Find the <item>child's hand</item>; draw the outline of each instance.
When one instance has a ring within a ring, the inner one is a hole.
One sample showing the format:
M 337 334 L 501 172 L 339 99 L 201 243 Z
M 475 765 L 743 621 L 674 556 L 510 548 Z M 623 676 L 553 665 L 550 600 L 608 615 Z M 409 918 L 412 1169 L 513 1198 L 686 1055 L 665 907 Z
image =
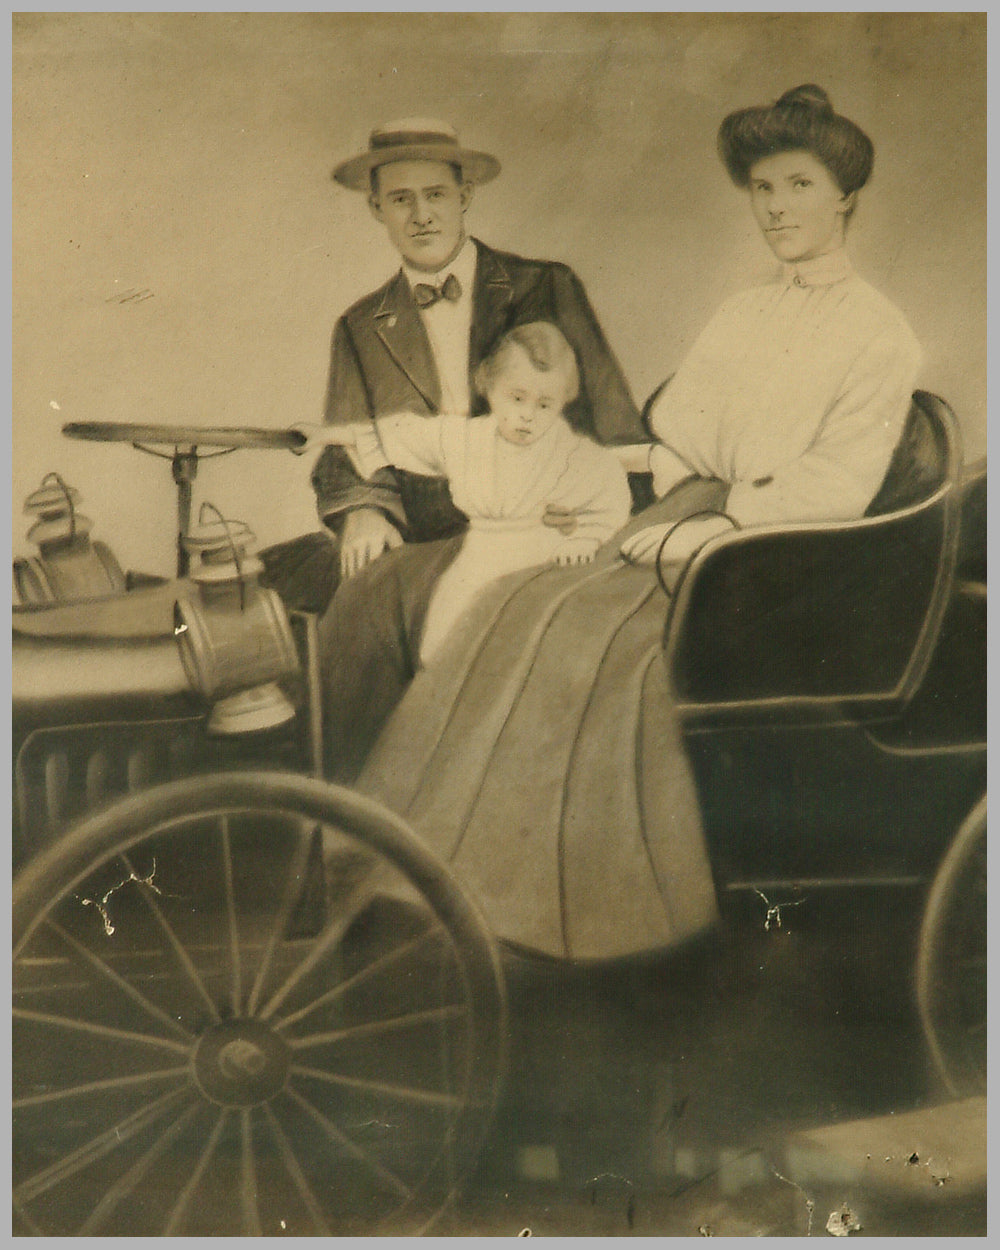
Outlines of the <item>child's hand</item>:
M 554 562 L 562 566 L 592 563 L 598 548 L 599 544 L 594 538 L 567 538 L 561 544 L 554 557 Z
M 330 446 L 353 446 L 355 441 L 354 431 L 349 427 L 306 423 L 295 423 L 288 428 L 289 433 L 296 435 L 303 441 L 291 449 L 295 455 L 301 455 Z
M 293 454 L 302 455 L 310 451 L 315 450 L 324 445 L 321 440 L 324 427 L 319 425 L 306 423 L 297 423 L 288 427 L 288 433 L 297 436 L 302 441 L 291 447 Z

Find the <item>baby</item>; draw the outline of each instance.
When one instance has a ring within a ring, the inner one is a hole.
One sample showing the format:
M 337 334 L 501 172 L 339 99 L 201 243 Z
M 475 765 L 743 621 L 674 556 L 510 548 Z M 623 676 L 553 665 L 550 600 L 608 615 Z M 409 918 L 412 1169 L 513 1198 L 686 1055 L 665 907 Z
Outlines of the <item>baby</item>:
M 365 424 L 293 427 L 308 436 L 303 451 L 326 444 L 346 447 L 359 472 L 367 478 L 387 464 L 416 473 L 446 475 L 454 502 L 470 519 L 459 554 L 439 579 L 429 605 L 419 656 L 424 663 L 431 659 L 449 630 L 486 585 L 507 573 L 548 562 L 566 565 L 590 562 L 601 544 L 627 522 L 631 500 L 626 473 L 616 453 L 573 431 L 563 416 L 564 407 L 578 394 L 579 376 L 574 351 L 556 325 L 538 320 L 510 329 L 474 373 L 474 386 L 488 401 L 489 413 L 483 416 L 393 414 Z

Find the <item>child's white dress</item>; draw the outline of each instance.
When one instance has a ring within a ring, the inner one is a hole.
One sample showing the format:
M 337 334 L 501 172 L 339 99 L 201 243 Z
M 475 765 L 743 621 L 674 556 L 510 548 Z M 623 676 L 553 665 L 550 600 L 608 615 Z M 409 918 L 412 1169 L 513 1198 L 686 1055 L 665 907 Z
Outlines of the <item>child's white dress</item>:
M 441 577 L 431 597 L 420 646 L 420 660 L 426 664 L 450 629 L 484 586 L 505 574 L 552 561 L 567 539 L 591 538 L 603 543 L 628 521 L 631 499 L 627 477 L 615 453 L 576 433 L 560 418 L 534 444 L 516 446 L 500 436 L 495 417 L 432 416 L 400 414 L 378 419 L 372 426 L 356 426 L 357 443 L 351 454 L 365 477 L 388 464 L 416 473 L 447 476 L 454 504 L 469 517 L 469 527 L 458 555 Z M 576 525 L 568 535 L 541 520 L 549 505 L 573 511 Z

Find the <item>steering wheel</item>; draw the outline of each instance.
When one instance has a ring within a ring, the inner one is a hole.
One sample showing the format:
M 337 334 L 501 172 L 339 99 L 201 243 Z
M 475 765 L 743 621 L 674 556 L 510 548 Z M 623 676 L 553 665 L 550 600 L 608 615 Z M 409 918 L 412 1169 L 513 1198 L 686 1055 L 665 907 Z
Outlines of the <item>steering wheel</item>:
M 171 460 L 173 479 L 178 489 L 177 512 L 178 535 L 177 544 L 177 576 L 186 577 L 189 566 L 189 555 L 183 542 L 189 532 L 193 482 L 196 476 L 199 460 L 227 454 L 238 449 L 279 450 L 299 451 L 304 445 L 307 437 L 297 431 L 248 427 L 208 427 L 106 422 L 74 422 L 63 425 L 62 432 L 69 437 L 91 441 L 131 443 L 137 450 Z M 207 453 L 199 453 L 199 446 L 218 449 Z M 173 448 L 170 452 L 152 450 L 156 446 Z
M 246 427 L 207 427 L 105 422 L 75 422 L 63 425 L 62 432 L 70 437 L 93 441 L 113 442 L 118 441 L 165 446 L 205 446 L 229 449 L 299 450 L 306 440 L 304 435 L 294 431 Z

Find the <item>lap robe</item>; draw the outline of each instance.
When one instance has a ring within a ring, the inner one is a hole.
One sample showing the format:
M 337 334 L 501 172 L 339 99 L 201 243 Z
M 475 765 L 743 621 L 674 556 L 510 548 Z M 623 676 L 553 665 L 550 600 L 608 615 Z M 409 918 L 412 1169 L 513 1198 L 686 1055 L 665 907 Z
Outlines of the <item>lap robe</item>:
M 402 816 L 449 865 L 478 904 L 496 936 L 539 953 L 579 959 L 608 959 L 672 946 L 703 930 L 717 919 L 715 894 L 692 777 L 662 660 L 661 645 L 667 602 L 652 569 L 627 566 L 617 556 L 620 534 L 589 567 L 564 569 L 545 568 L 513 573 L 488 587 L 449 635 L 431 663 L 417 671 L 355 780 L 356 786 Z M 629 530 L 718 504 L 717 484 L 691 483 L 630 523 Z

